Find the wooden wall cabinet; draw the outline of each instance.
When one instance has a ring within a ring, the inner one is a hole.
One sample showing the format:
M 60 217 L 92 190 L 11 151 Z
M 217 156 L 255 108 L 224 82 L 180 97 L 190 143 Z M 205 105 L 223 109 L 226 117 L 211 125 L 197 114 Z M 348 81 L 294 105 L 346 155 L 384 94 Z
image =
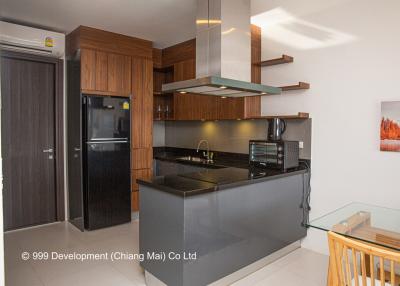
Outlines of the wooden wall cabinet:
M 191 59 L 189 60 L 181 61 L 174 64 L 174 81 L 182 81 L 190 79 L 194 79 L 196 76 L 196 64 L 195 59 Z
M 131 169 L 132 179 L 131 178 L 132 185 L 132 208 L 135 212 L 139 210 L 139 197 L 138 186 L 136 182 L 137 179 L 143 179 L 148 178 L 152 175 L 153 149 L 153 145 L 152 141 L 153 133 L 153 63 L 151 59 L 140 58 L 132 57 L 132 95 L 131 132 L 132 142 L 131 159 L 132 165 Z
M 213 96 L 207 96 L 195 94 L 186 94 L 174 93 L 174 120 L 210 120 L 218 118 L 217 109 L 217 97 Z M 180 81 L 192 79 L 196 78 L 196 67 L 194 58 L 189 60 L 181 61 L 174 64 L 174 81 Z
M 244 102 L 244 98 L 218 98 L 217 101 L 218 115 L 218 119 L 224 120 L 235 119 L 239 119 L 244 118 L 244 107 L 243 109 Z
M 174 93 L 173 96 L 168 96 L 155 93 L 154 110 L 154 118 L 157 120 L 164 120 L 168 119 L 177 120 L 226 120 L 243 119 L 261 116 L 261 97 L 225 98 L 214 96 L 209 96 L 194 94 L 187 94 Z M 158 68 L 154 71 L 155 79 L 154 86 L 156 90 L 161 90 L 162 83 L 171 82 L 157 79 L 160 68 L 167 72 L 166 74 L 173 75 L 173 81 L 181 81 L 196 78 L 196 72 L 195 51 L 196 44 L 196 40 L 190 40 L 162 50 L 153 49 L 153 60 L 156 64 Z M 261 30 L 259 27 L 252 25 L 251 34 L 251 43 L 252 47 L 251 52 L 252 64 L 251 73 L 252 82 L 257 83 L 261 83 L 261 68 L 259 64 L 261 57 Z M 158 109 L 164 110 L 166 105 L 173 107 L 173 114 L 172 118 L 167 118 L 159 116 Z
M 174 76 L 173 71 L 173 67 L 165 68 L 160 67 L 160 63 L 153 62 L 154 68 L 154 72 L 153 74 L 154 78 L 153 82 L 154 106 L 153 111 L 154 109 L 154 120 L 170 120 L 174 119 L 174 113 L 173 94 L 162 94 L 161 92 L 163 84 L 172 82 L 174 81 L 173 76 Z M 155 66 L 157 64 L 158 68 Z
M 153 55 L 152 42 L 84 26 L 81 26 L 66 36 L 66 50 L 67 56 L 73 56 L 77 50 L 81 50 L 81 91 L 85 93 L 109 96 L 131 96 L 131 174 L 132 208 L 138 211 L 138 186 L 136 182 L 136 178 L 146 178 L 152 174 L 152 148 L 153 106 Z M 158 53 L 160 60 L 162 54 Z
M 108 73 L 107 71 L 108 79 L 108 91 L 114 94 L 120 95 L 125 95 L 129 96 L 131 92 L 131 58 L 130 56 L 114 54 L 108 53 Z
M 97 93 L 105 95 L 129 96 L 131 92 L 131 58 L 130 56 L 88 49 L 81 49 L 81 88 L 86 93 Z

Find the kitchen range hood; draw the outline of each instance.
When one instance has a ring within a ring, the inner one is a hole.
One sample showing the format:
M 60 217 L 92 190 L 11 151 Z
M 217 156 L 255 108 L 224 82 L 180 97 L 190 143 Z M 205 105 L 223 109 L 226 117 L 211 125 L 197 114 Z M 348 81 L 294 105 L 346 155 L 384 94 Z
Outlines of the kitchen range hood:
M 211 95 L 225 97 L 238 97 L 253 96 L 271 94 L 281 94 L 281 88 L 251 83 L 251 34 L 250 11 L 250 1 L 246 0 L 197 0 L 196 41 L 196 79 L 175 82 L 162 85 L 162 93 L 169 93 L 175 92 L 186 93 L 193 93 L 203 95 Z

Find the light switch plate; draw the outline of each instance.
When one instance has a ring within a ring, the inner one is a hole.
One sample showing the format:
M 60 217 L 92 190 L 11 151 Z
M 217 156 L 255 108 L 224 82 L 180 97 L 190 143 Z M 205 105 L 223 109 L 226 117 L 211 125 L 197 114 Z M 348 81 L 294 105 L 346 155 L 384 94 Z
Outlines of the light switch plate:
M 303 141 L 299 141 L 299 148 L 302 149 L 304 148 L 304 142 Z

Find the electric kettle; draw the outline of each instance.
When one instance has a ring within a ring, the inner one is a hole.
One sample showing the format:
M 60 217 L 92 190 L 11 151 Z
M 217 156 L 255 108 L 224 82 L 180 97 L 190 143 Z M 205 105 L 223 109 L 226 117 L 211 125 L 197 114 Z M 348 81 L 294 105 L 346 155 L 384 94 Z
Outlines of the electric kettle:
M 282 119 L 278 118 L 268 119 L 268 140 L 274 141 L 278 141 L 282 139 L 282 135 L 283 135 L 286 129 L 286 122 Z

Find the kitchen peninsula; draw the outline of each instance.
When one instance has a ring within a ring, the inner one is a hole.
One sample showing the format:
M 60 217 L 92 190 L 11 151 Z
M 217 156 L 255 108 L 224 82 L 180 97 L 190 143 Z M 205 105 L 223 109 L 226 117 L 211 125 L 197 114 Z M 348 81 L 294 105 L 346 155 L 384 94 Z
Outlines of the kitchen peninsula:
M 292 245 L 307 235 L 303 223 L 308 215 L 308 209 L 304 210 L 309 190 L 309 170 L 304 163 L 300 167 L 285 171 L 252 168 L 238 156 L 229 158 L 229 154 L 218 155 L 214 163 L 207 163 L 199 158 L 188 156 L 182 157 L 182 153 L 190 154 L 190 150 L 171 149 L 166 152 L 155 153 L 154 157 L 158 163 L 168 162 L 182 166 L 176 174 L 169 174 L 138 181 L 139 185 L 141 210 L 140 217 L 140 253 L 156 252 L 166 254 L 165 261 L 146 259 L 141 263 L 146 272 L 146 278 L 150 277 L 169 285 L 207 285 L 248 266 L 267 257 L 280 257 L 275 253 L 289 246 L 294 247 L 281 255 L 296 248 Z M 167 256 L 171 253 L 180 255 L 180 259 L 174 259 Z

